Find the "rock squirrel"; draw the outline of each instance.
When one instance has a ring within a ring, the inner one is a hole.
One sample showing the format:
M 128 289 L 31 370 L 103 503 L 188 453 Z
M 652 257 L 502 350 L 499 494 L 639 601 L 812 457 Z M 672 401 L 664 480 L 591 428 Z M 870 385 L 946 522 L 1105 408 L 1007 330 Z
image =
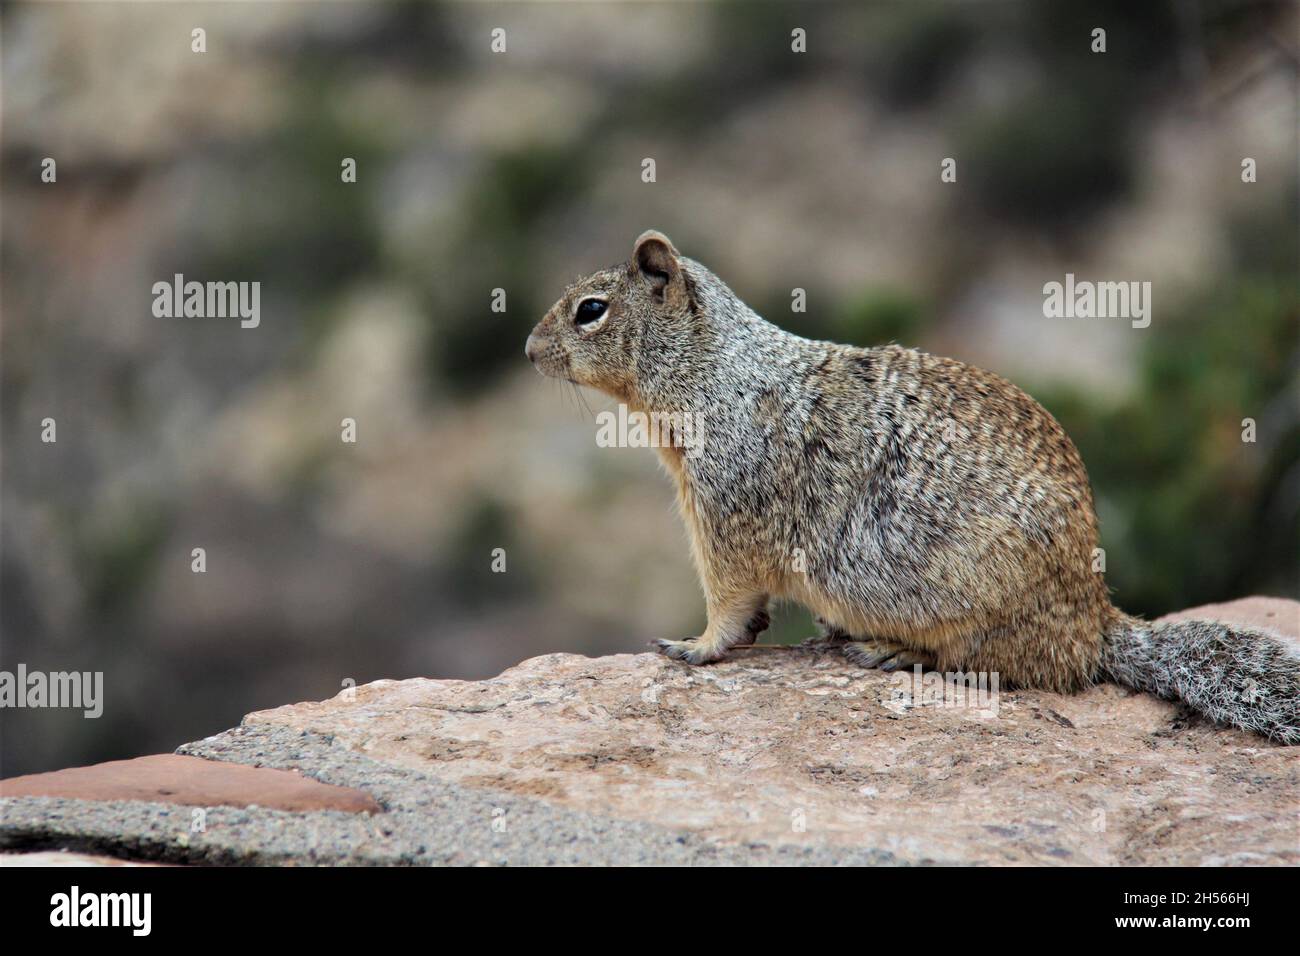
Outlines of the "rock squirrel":
M 530 334 L 525 354 L 543 374 L 596 388 L 646 415 L 693 416 L 703 425 L 695 447 L 676 439 L 658 450 L 674 482 L 707 603 L 707 628 L 697 639 L 657 641 L 665 654 L 697 665 L 717 660 L 766 628 L 769 599 L 796 600 L 816 614 L 823 641 L 839 644 L 850 661 L 869 667 L 998 673 L 1002 685 L 1073 692 L 1102 679 L 1184 702 L 1212 718 L 1290 744 L 1300 743 L 1300 654 L 1269 633 L 1211 621 L 1146 622 L 1113 608 L 1101 573 L 1093 569 L 1099 534 L 1091 489 L 1080 455 L 1058 422 L 1025 392 L 991 372 L 896 345 L 866 348 L 805 339 L 763 320 L 706 267 L 680 255 L 667 237 L 651 230 L 637 239 L 630 261 L 575 281 Z

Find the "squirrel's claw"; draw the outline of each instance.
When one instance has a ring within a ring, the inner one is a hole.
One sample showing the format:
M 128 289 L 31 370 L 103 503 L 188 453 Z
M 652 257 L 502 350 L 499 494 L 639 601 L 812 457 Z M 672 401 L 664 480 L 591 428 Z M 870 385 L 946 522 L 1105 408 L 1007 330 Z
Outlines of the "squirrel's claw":
M 935 668 L 935 661 L 931 656 L 923 652 L 913 650 L 892 642 L 874 640 L 860 641 L 854 640 L 843 645 L 843 653 L 848 660 L 863 667 L 876 668 L 889 672 L 918 665 L 927 670 Z
M 660 652 L 673 659 L 696 665 L 708 663 L 718 660 L 722 655 L 702 644 L 697 639 L 681 640 L 673 640 L 662 639 L 651 642 Z

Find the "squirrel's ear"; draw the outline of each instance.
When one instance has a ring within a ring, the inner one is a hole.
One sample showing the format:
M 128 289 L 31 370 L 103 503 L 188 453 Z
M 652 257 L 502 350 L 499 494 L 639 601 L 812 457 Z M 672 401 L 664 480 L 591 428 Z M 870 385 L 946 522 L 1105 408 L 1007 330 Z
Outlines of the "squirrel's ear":
M 663 298 L 667 288 L 680 280 L 681 270 L 677 251 L 666 236 L 654 230 L 648 230 L 639 237 L 635 244 L 632 261 L 636 268 L 649 282 L 652 288 L 659 297 Z

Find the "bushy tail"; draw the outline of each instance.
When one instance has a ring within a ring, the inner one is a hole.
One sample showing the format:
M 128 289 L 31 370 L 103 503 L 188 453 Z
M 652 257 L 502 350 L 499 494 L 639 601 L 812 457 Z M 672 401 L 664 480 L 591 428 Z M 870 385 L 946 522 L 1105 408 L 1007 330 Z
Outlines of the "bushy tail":
M 1101 663 L 1102 678 L 1167 699 L 1178 699 L 1216 721 L 1253 731 L 1287 744 L 1300 744 L 1300 654 L 1294 646 L 1264 631 L 1236 625 L 1200 620 L 1150 623 L 1115 610 L 1105 630 Z

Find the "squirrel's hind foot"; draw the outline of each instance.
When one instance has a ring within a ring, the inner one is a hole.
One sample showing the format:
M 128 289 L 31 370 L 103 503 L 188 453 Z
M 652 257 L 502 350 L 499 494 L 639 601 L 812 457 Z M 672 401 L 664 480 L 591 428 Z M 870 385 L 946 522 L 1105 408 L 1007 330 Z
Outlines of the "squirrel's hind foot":
M 863 667 L 880 669 L 887 672 L 911 668 L 918 665 L 924 670 L 932 670 L 937 665 L 934 657 L 925 652 L 912 649 L 891 641 L 883 640 L 853 640 L 843 644 L 843 653 L 848 660 Z
M 801 641 L 799 646 L 817 648 L 837 648 L 854 639 L 847 632 L 830 624 L 823 617 L 817 617 L 814 622 L 817 628 L 818 633 Z

